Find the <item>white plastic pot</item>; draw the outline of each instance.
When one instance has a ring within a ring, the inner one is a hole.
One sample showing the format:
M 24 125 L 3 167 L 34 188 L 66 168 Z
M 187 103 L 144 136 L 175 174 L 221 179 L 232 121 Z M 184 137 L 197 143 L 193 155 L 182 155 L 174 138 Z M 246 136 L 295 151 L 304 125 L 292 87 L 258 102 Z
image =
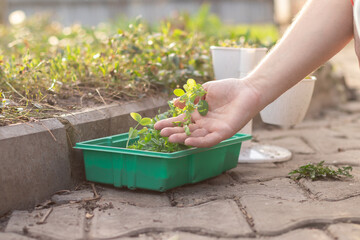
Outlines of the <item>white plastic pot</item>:
M 316 79 L 316 77 L 312 76 L 309 78 L 304 79 L 288 90 L 278 98 L 263 109 L 260 113 L 263 122 L 270 124 L 277 125 L 285 127 L 290 127 L 295 125 L 301 122 L 304 118 L 308 109 L 312 96 Z
M 267 50 L 266 48 L 243 48 L 221 47 L 211 46 L 210 48 L 211 50 L 215 79 L 238 78 L 244 77 L 254 69 L 261 60 L 266 54 Z

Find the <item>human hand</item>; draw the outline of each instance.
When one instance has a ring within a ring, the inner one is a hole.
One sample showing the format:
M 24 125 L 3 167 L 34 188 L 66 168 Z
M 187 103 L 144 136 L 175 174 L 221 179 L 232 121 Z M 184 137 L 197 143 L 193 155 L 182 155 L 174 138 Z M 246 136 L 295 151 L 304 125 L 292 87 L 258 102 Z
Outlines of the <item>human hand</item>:
M 154 125 L 155 129 L 161 130 L 161 136 L 168 137 L 170 142 L 179 143 L 183 143 L 187 145 L 198 147 L 211 147 L 232 136 L 240 130 L 259 110 L 259 94 L 246 79 L 226 79 L 204 83 L 203 86 L 207 93 L 205 99 L 209 105 L 209 110 L 206 116 L 201 116 L 196 110 L 192 115 L 192 123 L 189 127 L 191 132 L 191 136 L 187 136 L 183 127 L 174 126 L 173 122 L 184 121 L 184 115 L 159 121 Z M 181 102 L 177 101 L 174 103 L 181 108 Z

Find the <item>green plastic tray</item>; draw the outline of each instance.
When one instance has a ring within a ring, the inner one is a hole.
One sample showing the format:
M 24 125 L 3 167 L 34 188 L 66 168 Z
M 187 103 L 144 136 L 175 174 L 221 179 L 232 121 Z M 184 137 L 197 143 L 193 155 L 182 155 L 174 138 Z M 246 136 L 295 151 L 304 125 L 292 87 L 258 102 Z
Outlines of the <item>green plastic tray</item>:
M 128 133 L 77 143 L 75 148 L 83 150 L 86 175 L 88 181 L 114 185 L 116 187 L 127 187 L 130 189 L 143 188 L 162 192 L 172 188 L 186 184 L 195 183 L 218 175 L 230 169 L 236 167 L 241 146 L 242 141 L 251 139 L 251 135 L 241 134 L 237 134 L 230 138 L 210 148 L 193 148 L 172 153 L 163 153 L 137 150 L 125 148 L 128 136 Z

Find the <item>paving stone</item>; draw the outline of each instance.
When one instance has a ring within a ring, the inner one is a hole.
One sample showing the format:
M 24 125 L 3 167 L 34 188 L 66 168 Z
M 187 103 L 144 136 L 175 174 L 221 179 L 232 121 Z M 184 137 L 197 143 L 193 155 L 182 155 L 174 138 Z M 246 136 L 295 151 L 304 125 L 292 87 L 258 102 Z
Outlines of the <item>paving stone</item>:
M 316 229 L 299 229 L 281 235 L 272 237 L 260 238 L 258 239 L 271 240 L 331 240 L 331 238 L 326 235 L 323 231 Z
M 241 237 L 237 238 L 220 238 L 208 236 L 203 236 L 190 233 L 178 232 L 165 232 L 167 233 L 155 234 L 148 236 L 140 236 L 136 238 L 117 238 L 114 240 L 255 240 L 252 238 L 245 238 Z M 326 235 L 323 231 L 316 229 L 300 229 L 285 233 L 278 236 L 266 237 L 259 237 L 255 238 L 259 240 L 331 240 L 331 238 Z M 338 239 L 341 240 L 343 239 Z M 351 240 L 353 239 L 348 239 Z
M 336 202 L 322 202 L 309 200 L 305 202 L 292 201 L 281 199 L 281 200 L 265 196 L 259 195 L 257 196 L 246 196 L 241 198 L 241 202 L 250 216 L 254 219 L 254 228 L 261 234 L 274 235 L 293 229 L 314 224 L 322 223 L 326 224 L 341 220 L 343 221 L 360 220 L 360 208 L 356 207 L 360 205 L 360 197 L 356 197 Z
M 193 207 L 183 208 L 166 207 L 156 208 L 143 208 L 114 202 L 114 208 L 110 210 L 100 211 L 94 211 L 95 216 L 93 217 L 91 230 L 89 234 L 91 238 L 112 238 L 119 237 L 123 235 L 136 234 L 146 231 L 154 230 L 161 231 L 182 229 L 183 230 L 197 230 L 215 234 L 222 234 L 223 236 L 240 235 L 250 235 L 252 231 L 235 202 L 230 200 L 225 200 L 221 201 L 216 201 Z
M 324 160 L 325 165 L 340 166 L 347 166 L 347 165 L 355 167 L 360 165 L 360 150 L 350 150 L 352 151 L 347 151 L 328 154 L 322 154 L 306 155 L 294 154 L 292 159 L 289 161 L 278 163 L 276 165 L 281 168 L 286 169 L 283 171 L 288 172 L 292 171 L 302 166 L 311 163 L 317 164 Z
M 175 202 L 177 206 L 191 206 L 217 199 L 237 199 L 243 196 L 250 195 L 260 195 L 269 196 L 275 198 L 297 201 L 304 201 L 307 199 L 298 185 L 289 179 L 274 179 L 266 182 L 247 184 L 242 184 L 222 185 L 214 186 L 207 183 L 203 183 L 176 189 L 171 192 L 174 204 Z
M 165 193 L 159 193 L 150 191 L 134 190 L 116 188 L 108 187 L 101 187 L 97 186 L 100 190 L 100 194 L 102 195 L 101 202 L 110 202 L 127 203 L 141 207 L 156 207 L 171 206 L 169 199 Z
M 328 164 L 337 166 L 340 165 L 360 166 L 360 150 L 350 150 L 348 151 L 340 152 L 332 154 L 320 155 L 316 156 L 316 158 L 318 158 L 324 161 Z
M 270 130 L 264 129 L 254 130 L 253 134 L 255 139 L 261 143 L 266 140 L 272 140 L 287 137 L 296 137 L 301 136 L 300 131 L 301 130 L 293 129 L 286 129 L 277 128 Z
M 337 132 L 326 129 L 322 129 L 310 132 L 308 131 L 302 133 L 303 137 L 308 143 L 312 147 L 319 153 L 325 153 L 323 154 L 331 153 L 335 153 L 339 150 L 347 150 L 360 149 L 360 139 L 350 139 L 345 137 Z
M 22 233 L 25 231 L 29 233 L 31 236 L 38 237 L 56 239 L 62 240 L 65 239 L 73 240 L 71 239 L 83 239 L 85 212 L 83 209 L 79 209 L 79 205 L 75 204 L 71 205 L 64 205 L 55 207 L 46 220 L 45 224 L 36 224 L 49 209 L 37 210 L 30 213 L 26 211 L 14 211 L 4 232 Z
M 34 240 L 36 239 L 25 236 L 13 233 L 4 233 L 0 232 L 0 240 Z
M 355 196 L 360 196 L 360 168 L 353 168 L 353 171 L 351 173 L 355 178 L 346 178 L 341 180 L 315 181 L 300 179 L 300 183 L 319 199 L 322 200 L 332 201 L 336 201 L 349 198 Z
M 309 155 L 301 154 L 293 154 L 293 156 L 291 160 L 283 162 L 276 163 L 277 167 L 283 169 L 283 171 L 288 173 L 300 167 L 301 166 L 311 163 L 318 163 L 325 159 L 323 158 L 322 157 L 321 159 L 320 154 Z
M 215 240 L 219 238 L 215 237 L 203 236 L 190 233 L 182 232 L 164 232 L 166 233 L 154 234 L 149 234 L 141 236 L 134 238 L 126 238 L 128 237 L 122 238 L 124 237 L 118 238 L 113 239 L 115 240 Z
M 281 147 L 283 147 L 289 150 L 293 153 L 304 154 L 312 154 L 316 153 L 313 149 L 300 138 L 298 137 L 285 137 L 273 140 L 272 140 L 268 142 L 269 144 Z M 262 140 L 261 144 L 267 144 L 267 140 L 263 141 Z
M 359 224 L 343 223 L 339 223 L 337 224 L 329 225 L 328 230 L 331 234 L 333 236 L 338 240 L 360 240 L 360 226 Z
M 235 180 L 242 183 L 251 182 L 267 181 L 276 178 L 282 177 L 286 177 L 288 174 L 288 170 L 286 169 L 280 168 L 278 167 L 274 164 L 240 164 L 235 168 L 233 169 L 228 172 Z
M 341 104 L 339 107 L 340 109 L 349 113 L 360 113 L 360 103 L 356 101 L 350 101 L 352 102 L 348 102 L 344 104 Z
M 70 193 L 64 194 L 57 194 L 52 196 L 51 199 L 54 202 L 58 204 L 62 204 L 71 202 L 72 201 L 80 201 L 84 199 L 89 199 L 94 197 L 94 193 L 90 190 L 81 190 L 77 191 L 71 191 Z
M 340 125 L 342 126 L 331 127 L 331 130 L 340 133 L 338 134 L 342 134 L 345 138 L 353 138 L 360 139 L 360 127 L 359 123 L 348 123 L 350 124 Z
M 321 128 L 319 129 L 297 129 L 285 130 L 267 131 L 263 131 L 257 132 L 257 138 L 260 144 L 266 141 L 268 143 L 272 143 L 271 139 L 275 141 L 275 140 L 287 137 L 300 137 L 313 149 L 318 153 L 328 154 L 337 152 L 338 149 L 345 150 L 349 150 L 360 149 L 360 139 L 351 139 L 338 132 L 325 128 Z
M 323 118 L 319 119 L 314 119 L 306 120 L 296 125 L 293 129 L 307 129 L 312 128 L 310 129 L 319 128 L 326 128 L 331 126 L 340 124 L 338 119 L 332 119 Z
M 228 185 L 236 183 L 230 175 L 226 173 L 220 175 L 215 177 L 202 182 L 203 183 L 205 183 L 209 185 L 215 186 L 219 186 Z M 193 185 L 189 185 L 187 186 L 191 186 Z
M 331 240 L 331 238 L 326 235 L 327 234 L 322 231 L 317 229 L 296 229 L 298 230 L 291 231 L 277 236 L 265 237 L 259 237 L 255 239 L 259 240 Z M 254 240 L 254 238 L 237 238 L 231 239 L 221 238 L 218 240 Z

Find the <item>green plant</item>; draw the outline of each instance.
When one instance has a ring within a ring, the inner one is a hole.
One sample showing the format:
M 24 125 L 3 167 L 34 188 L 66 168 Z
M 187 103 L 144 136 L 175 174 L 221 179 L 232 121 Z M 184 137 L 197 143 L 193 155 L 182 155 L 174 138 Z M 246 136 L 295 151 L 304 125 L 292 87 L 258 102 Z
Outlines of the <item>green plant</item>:
M 294 179 L 298 180 L 302 178 L 307 178 L 312 180 L 327 179 L 338 179 L 343 176 L 346 177 L 353 177 L 350 173 L 351 170 L 352 172 L 352 167 L 350 166 L 343 167 L 336 170 L 334 170 L 330 167 L 326 166 L 323 165 L 324 161 L 319 162 L 321 163 L 316 164 L 312 164 L 312 163 L 302 166 L 295 170 L 289 173 L 289 175 L 293 177 Z
M 189 79 L 184 86 L 184 90 L 180 89 L 175 89 L 174 94 L 179 97 L 179 101 L 185 106 L 182 108 L 175 106 L 173 100 L 168 102 L 170 110 L 164 113 L 157 115 L 154 119 L 144 118 L 139 114 L 134 112 L 129 115 L 138 123 L 134 128 L 130 126 L 128 140 L 126 146 L 127 148 L 160 152 L 173 152 L 183 150 L 189 148 L 189 147 L 182 144 L 174 143 L 169 142 L 168 137 L 162 137 L 159 130 L 154 129 L 154 124 L 158 121 L 170 117 L 176 117 L 181 114 L 185 114 L 184 121 L 174 122 L 175 125 L 179 126 L 183 126 L 187 135 L 191 134 L 189 127 L 191 123 L 191 114 L 197 109 L 201 115 L 205 116 L 208 111 L 208 105 L 206 101 L 201 99 L 206 93 L 201 84 L 197 84 L 194 79 Z M 135 139 L 138 138 L 133 144 L 129 145 L 131 139 Z M 139 130 L 137 129 L 140 124 L 143 128 Z
M 173 103 L 169 104 L 173 118 L 181 114 L 185 114 L 184 122 L 174 122 L 174 124 L 180 126 L 184 126 L 185 133 L 188 135 L 192 134 L 190 132 L 189 126 L 191 122 L 191 114 L 197 109 L 202 116 L 206 115 L 208 111 L 208 103 L 204 100 L 200 100 L 206 93 L 202 86 L 202 85 L 196 83 L 194 79 L 189 79 L 184 86 L 184 90 L 180 89 L 175 89 L 174 94 L 178 97 L 180 102 L 185 105 L 184 108 L 175 107 Z

